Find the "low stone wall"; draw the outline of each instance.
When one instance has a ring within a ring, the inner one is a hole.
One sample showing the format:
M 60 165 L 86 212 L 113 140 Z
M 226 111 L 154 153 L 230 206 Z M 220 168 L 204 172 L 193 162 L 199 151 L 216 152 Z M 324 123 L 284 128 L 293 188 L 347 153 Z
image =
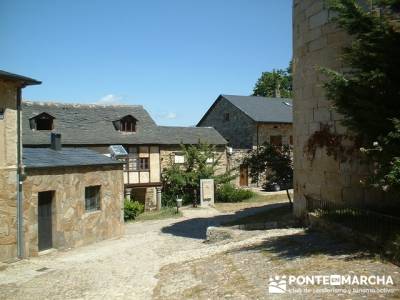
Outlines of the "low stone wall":
M 124 227 L 123 212 L 123 194 L 124 190 L 122 166 L 105 167 L 91 167 L 33 170 L 27 170 L 27 177 L 23 185 L 24 196 L 25 236 L 25 244 L 26 256 L 36 256 L 38 252 L 38 192 L 47 191 L 55 191 L 52 203 L 52 222 L 53 248 L 71 248 L 122 235 Z M 100 211 L 85 212 L 85 186 L 101 185 L 101 200 Z

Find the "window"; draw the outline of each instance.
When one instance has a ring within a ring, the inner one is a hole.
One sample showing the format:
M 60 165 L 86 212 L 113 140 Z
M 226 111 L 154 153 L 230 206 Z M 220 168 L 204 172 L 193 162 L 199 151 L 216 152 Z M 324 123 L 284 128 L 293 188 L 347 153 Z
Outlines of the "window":
M 4 119 L 5 108 L 4 110 L 4 108 L 0 108 L 0 120 Z
M 293 138 L 292 134 L 289 138 L 289 141 L 290 145 L 293 145 Z
M 101 186 L 87 186 L 89 187 L 85 187 L 85 210 L 88 211 L 93 211 L 100 210 L 100 192 Z
M 145 171 L 149 170 L 149 158 L 139 158 L 139 170 L 141 171 Z
M 36 130 L 53 130 L 54 128 L 53 123 L 54 117 L 44 112 L 30 119 L 30 125 L 31 129 Z
M 226 122 L 230 120 L 230 114 L 228 113 L 224 113 L 224 121 Z
M 127 171 L 138 171 L 138 151 L 136 147 L 125 147 L 128 153 L 128 156 L 124 159 L 126 160 L 126 164 L 124 166 L 124 170 Z
M 274 145 L 275 146 L 282 146 L 282 137 L 281 135 L 278 135 L 274 136 L 270 136 L 270 144 Z
M 138 159 L 137 155 L 131 155 L 131 154 L 125 159 L 127 160 L 124 169 L 126 171 L 138 171 Z
M 175 153 L 174 158 L 174 163 L 177 164 L 183 164 L 185 162 L 185 158 L 183 153 Z
M 137 120 L 133 117 L 129 115 L 128 115 L 119 120 L 113 122 L 114 124 L 115 129 L 122 132 L 136 132 L 136 126 Z

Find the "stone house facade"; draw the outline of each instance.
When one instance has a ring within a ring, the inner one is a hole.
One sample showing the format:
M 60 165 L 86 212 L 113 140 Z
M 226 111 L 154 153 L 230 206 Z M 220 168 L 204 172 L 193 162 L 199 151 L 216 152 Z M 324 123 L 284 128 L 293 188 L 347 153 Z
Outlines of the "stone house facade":
M 234 183 L 239 186 L 247 186 L 252 185 L 251 180 L 248 175 L 248 171 L 246 167 L 242 165 L 243 158 L 253 149 L 255 149 L 267 142 L 278 145 L 287 144 L 291 145 L 293 142 L 292 127 L 292 100 L 283 98 L 272 98 L 249 96 L 220 95 L 202 118 L 197 125 L 199 127 L 214 127 L 228 142 L 228 146 L 231 147 L 227 159 L 227 164 L 230 169 L 238 169 L 238 176 Z
M 294 209 L 296 216 L 302 216 L 306 211 L 306 197 L 339 203 L 351 202 L 356 203 L 377 201 L 382 203 L 382 197 L 376 192 L 363 187 L 360 183 L 361 177 L 367 173 L 368 167 L 355 158 L 347 161 L 337 160 L 327 154 L 325 149 L 318 148 L 313 159 L 306 153 L 305 148 L 310 137 L 324 126 L 328 126 L 333 133 L 345 136 L 351 136 L 351 132 L 341 124 L 343 117 L 335 111 L 331 102 L 327 99 L 323 86 L 324 76 L 318 71 L 318 67 L 326 67 L 338 71 L 344 68 L 339 57 L 344 46 L 348 45 L 351 39 L 345 32 L 337 27 L 332 20 L 332 13 L 327 9 L 326 2 L 322 0 L 294 0 L 293 5 L 293 72 L 294 106 Z
M 84 149 L 64 149 L 57 151 L 51 149 L 33 148 L 24 150 L 25 180 L 23 185 L 25 225 L 25 256 L 36 256 L 41 249 L 52 248 L 62 249 L 76 247 L 115 237 L 121 236 L 124 231 L 123 206 L 123 165 L 106 157 L 102 158 L 98 153 Z M 97 199 L 98 203 L 93 206 L 88 194 L 88 189 L 98 189 Z M 46 236 L 46 228 L 41 229 L 46 225 L 46 219 L 41 225 L 41 214 L 44 210 L 50 226 Z M 42 155 L 47 155 L 47 160 L 52 157 L 51 163 L 43 164 Z M 78 156 L 85 161 L 85 166 L 71 158 Z
M 2 263 L 20 258 L 37 255 L 39 251 L 51 248 L 73 247 L 89 243 L 93 241 L 121 235 L 123 228 L 122 201 L 123 197 L 122 170 L 122 163 L 86 149 L 73 150 L 54 148 L 58 139 L 53 139 L 53 148 L 22 149 L 21 89 L 27 85 L 40 84 L 40 82 L 26 77 L 6 72 L 0 70 L 0 259 Z M 98 198 L 99 207 L 89 213 L 81 207 L 86 208 L 87 198 L 84 188 L 95 187 L 99 189 L 103 186 Z
M 120 146 L 127 153 L 119 159 L 125 162 L 124 169 L 124 176 L 125 196 L 133 198 L 143 203 L 147 211 L 161 208 L 161 183 L 162 170 L 171 160 L 171 155 L 180 152 L 180 144 L 196 144 L 200 141 L 216 146 L 221 154 L 225 157 L 225 150 L 226 140 L 213 128 L 158 126 L 143 107 L 139 105 L 117 105 L 111 106 L 29 102 L 23 102 L 23 135 L 24 147 L 49 147 L 48 134 L 52 132 L 62 133 L 63 139 L 63 145 L 67 147 L 85 147 L 107 156 L 111 155 L 110 146 Z M 226 170 L 226 166 L 222 160 L 221 170 Z

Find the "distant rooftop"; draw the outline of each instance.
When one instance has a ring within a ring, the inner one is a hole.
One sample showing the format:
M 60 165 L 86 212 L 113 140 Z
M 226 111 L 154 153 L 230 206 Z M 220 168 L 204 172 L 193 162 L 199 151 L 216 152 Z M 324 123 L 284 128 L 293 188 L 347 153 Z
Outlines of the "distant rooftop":
M 255 96 L 222 95 L 220 95 L 211 107 L 199 122 L 199 125 L 216 104 L 216 103 L 222 99 L 225 99 L 242 111 L 248 116 L 256 122 L 271 123 L 293 123 L 293 116 L 292 99 L 286 98 L 274 98 Z
M 50 143 L 50 131 L 32 130 L 30 126 L 30 120 L 44 112 L 54 118 L 54 128 L 52 132 L 62 133 L 62 143 L 67 146 L 98 145 L 110 145 L 114 144 L 129 145 L 160 145 L 189 144 L 196 144 L 200 141 L 210 144 L 219 145 L 224 145 L 228 142 L 213 128 L 158 126 L 144 108 L 140 105 L 106 105 L 84 104 L 73 104 L 42 102 L 36 102 L 24 101 L 22 108 L 23 121 L 22 124 L 23 142 L 24 146 L 48 146 Z M 128 133 L 117 131 L 112 122 L 118 120 L 128 115 L 130 115 L 137 120 L 137 131 L 133 133 Z
M 24 85 L 36 85 L 41 84 L 41 82 L 31 78 L 16 74 L 0 70 L 0 78 L 14 81 L 20 82 Z
M 87 166 L 121 165 L 123 162 L 110 158 L 91 150 L 83 148 L 64 148 L 58 151 L 48 148 L 23 148 L 23 163 L 27 169 L 50 168 L 64 167 Z

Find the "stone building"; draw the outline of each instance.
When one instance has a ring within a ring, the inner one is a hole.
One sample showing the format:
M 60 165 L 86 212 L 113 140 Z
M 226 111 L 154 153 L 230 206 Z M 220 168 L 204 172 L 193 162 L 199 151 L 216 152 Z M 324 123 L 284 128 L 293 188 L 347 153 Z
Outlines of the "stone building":
M 38 81 L 22 76 L 0 71 L 0 216 L 0 262 L 9 261 L 19 257 L 35 256 L 40 251 L 51 248 L 61 248 L 74 247 L 95 241 L 120 235 L 123 230 L 122 202 L 123 198 L 123 176 L 122 163 L 86 149 L 61 149 L 60 135 L 53 135 L 51 148 L 22 149 L 21 130 L 21 89 L 27 85 L 40 84 Z
M 251 150 L 256 148 L 267 142 L 277 145 L 288 144 L 293 144 L 292 125 L 292 100 L 283 98 L 270 98 L 254 96 L 244 96 L 220 95 L 204 115 L 197 125 L 199 127 L 207 126 L 215 128 L 228 142 L 231 150 L 228 156 L 228 164 L 229 168 L 239 168 L 239 176 L 235 183 L 241 186 L 247 186 L 251 184 L 247 168 L 241 164 L 244 156 Z
M 126 151 L 126 156 L 121 158 L 125 161 L 124 174 L 125 195 L 130 196 L 145 204 L 145 210 L 151 210 L 160 208 L 161 192 L 161 172 L 169 163 L 178 163 L 181 150 L 180 144 L 196 144 L 200 141 L 216 146 L 216 156 L 222 156 L 220 163 L 221 172 L 226 170 L 226 163 L 225 139 L 213 128 L 180 127 L 158 126 L 143 107 L 139 105 L 117 105 L 111 106 L 29 102 L 23 102 L 23 137 L 24 147 L 49 147 L 48 133 L 53 132 L 61 133 L 63 138 L 63 145 L 67 147 L 85 147 L 110 157 L 110 145 L 122 146 L 122 151 Z
M 339 203 L 367 201 L 381 198 L 375 193 L 367 190 L 360 185 L 360 177 L 364 175 L 367 170 L 365 165 L 360 164 L 358 160 L 354 159 L 344 162 L 327 155 L 326 149 L 318 148 L 313 159 L 305 151 L 309 138 L 316 132 L 321 130 L 324 126 L 328 126 L 331 132 L 339 135 L 348 136 L 352 134 L 341 123 L 343 117 L 334 110 L 330 101 L 326 98 L 324 89 L 322 85 L 324 77 L 318 70 L 319 66 L 337 70 L 344 68 L 339 58 L 343 47 L 349 43 L 350 37 L 331 21 L 332 13 L 327 9 L 325 0 L 295 0 L 293 4 L 293 57 L 294 119 L 294 175 L 295 179 L 294 206 L 295 212 L 299 217 L 306 212 L 306 197 Z

